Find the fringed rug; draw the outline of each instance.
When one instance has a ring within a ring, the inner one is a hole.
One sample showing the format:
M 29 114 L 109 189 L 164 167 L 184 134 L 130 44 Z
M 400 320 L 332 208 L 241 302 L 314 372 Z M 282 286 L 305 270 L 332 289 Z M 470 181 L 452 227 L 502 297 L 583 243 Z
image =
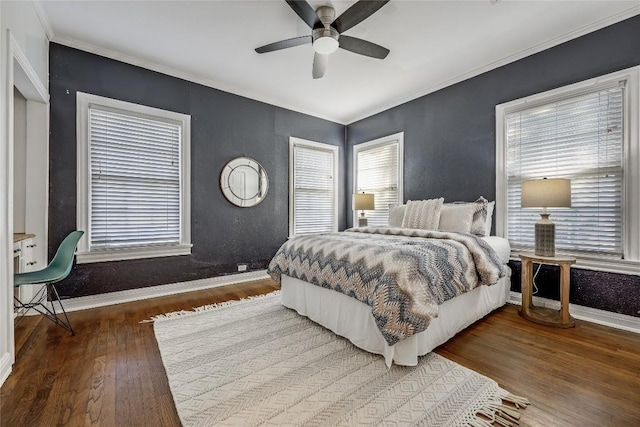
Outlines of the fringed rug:
M 239 426 L 269 425 L 274 426 L 301 425 L 315 426 L 338 425 L 349 426 L 364 425 L 485 426 L 493 422 L 513 425 L 519 417 L 518 408 L 528 404 L 527 400 L 509 394 L 490 379 L 433 353 L 420 358 L 417 367 L 394 366 L 388 370 L 382 357 L 360 350 L 344 339 L 280 304 L 278 292 L 262 297 L 200 308 L 192 312 L 173 313 L 156 317 L 154 328 L 160 351 L 178 413 L 184 426 L 234 425 Z

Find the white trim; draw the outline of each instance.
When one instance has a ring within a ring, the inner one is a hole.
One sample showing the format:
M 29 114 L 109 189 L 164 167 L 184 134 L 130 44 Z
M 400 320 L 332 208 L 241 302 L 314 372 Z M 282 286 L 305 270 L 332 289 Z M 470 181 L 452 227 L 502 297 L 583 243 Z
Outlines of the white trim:
M 13 164 L 13 158 L 9 156 L 9 143 L 7 126 L 8 106 L 5 99 L 0 95 L 0 283 L 4 284 L 0 288 L 0 351 L 2 355 L 0 359 L 0 387 L 11 372 L 14 351 L 11 344 L 14 340 L 10 333 L 14 328 L 13 308 L 10 301 L 13 290 L 12 277 L 9 269 L 13 267 L 12 252 L 13 242 L 8 233 L 12 231 L 13 214 L 8 210 L 9 200 L 13 198 L 13 190 L 9 185 L 9 170 Z M 0 55 L 0 94 L 2 90 L 1 86 L 4 76 L 8 79 L 7 68 L 2 72 L 2 61 L 11 57 L 8 53 L 5 59 Z M 0 52 L 5 42 L 5 35 L 0 30 Z M 0 5 L 0 24 L 2 21 L 2 5 Z M 5 98 L 10 95 L 5 94 Z
M 54 33 L 40 0 L 32 0 L 32 4 L 35 10 L 36 14 L 43 29 L 44 30 L 48 40 L 50 41 L 54 38 Z
M 98 46 L 71 38 L 55 36 L 51 39 L 52 42 L 108 58 L 154 71 L 170 76 L 182 79 L 243 97 L 319 118 L 343 125 L 347 125 L 347 121 L 289 104 L 271 96 L 223 83 L 168 66 L 164 65 Z
M 41 81 L 17 42 L 10 31 L 8 37 L 10 41 L 10 53 L 13 57 L 13 60 L 20 66 L 13 69 L 18 72 L 14 74 L 12 84 L 19 88 L 27 100 L 36 100 L 43 103 L 48 103 L 50 97 L 45 86 Z
M 77 256 L 77 263 L 84 263 L 127 260 L 132 259 L 187 255 L 191 254 L 191 232 L 190 223 L 191 215 L 190 204 L 191 198 L 190 183 L 191 179 L 190 166 L 190 128 L 191 116 L 184 114 L 81 92 L 77 92 L 76 107 L 77 153 L 76 157 L 77 177 L 77 202 L 76 206 L 77 224 L 77 229 L 86 232 L 86 236 L 81 239 L 78 245 Z M 90 251 L 89 244 L 91 240 L 90 217 L 91 210 L 90 205 L 89 135 L 88 122 L 89 109 L 92 104 L 133 113 L 180 123 L 182 131 L 180 153 L 181 164 L 180 175 L 181 194 L 180 209 L 181 234 L 179 245 L 169 245 L 94 251 Z
M 88 263 L 140 259 L 173 256 L 190 255 L 192 246 L 190 243 L 189 245 L 182 245 L 151 247 L 131 248 L 125 249 L 109 250 L 89 252 L 78 252 L 76 255 L 76 261 L 79 265 Z
M 241 96 L 284 108 L 344 125 L 352 124 L 358 121 L 460 82 L 534 54 L 632 17 L 640 13 L 640 6 L 634 6 L 629 9 L 548 41 L 459 75 L 395 100 L 390 100 L 379 105 L 343 118 L 329 116 L 288 104 L 271 96 L 254 92 L 212 80 L 201 76 L 197 76 L 182 70 L 159 64 L 72 38 L 59 36 L 51 34 L 50 41 L 77 49 L 148 69 Z
M 0 336 L 3 342 L 1 346 L 6 349 L 2 362 L 9 365 L 9 373 L 15 360 L 14 319 L 13 299 L 14 285 L 13 277 L 14 269 L 12 254 L 13 241 L 11 237 L 13 232 L 14 166 L 13 142 L 14 100 L 14 81 L 13 77 L 14 65 L 12 46 L 12 33 L 8 29 L 5 34 L 6 40 L 1 41 L 6 44 L 6 57 L 0 59 L 0 64 L 4 58 L 6 82 L 4 98 L 0 103 L 0 109 L 3 113 L 1 120 L 7 120 L 1 123 L 3 134 L 0 134 L 0 157 L 5 175 L 1 180 L 4 184 L 3 193 L 3 198 L 0 202 L 0 216 L 2 220 L 0 234 L 6 241 L 0 251 L 0 299 L 2 306 L 0 307 L 1 325 Z M 6 361 L 5 354 L 10 356 Z
M 351 124 L 379 113 L 450 86 L 492 70 L 540 52 L 611 25 L 640 14 L 640 6 L 634 6 L 626 10 L 615 15 L 608 17 L 579 29 L 498 60 L 441 82 L 409 95 L 393 100 L 381 105 L 364 111 L 357 115 L 346 120 L 347 124 Z
M 637 333 L 640 333 L 640 317 L 636 317 L 578 305 L 570 304 L 570 313 L 574 318 L 614 328 Z M 560 308 L 560 302 L 554 300 L 538 297 L 533 297 L 533 303 L 537 306 L 558 309 Z M 521 305 L 521 293 L 511 291 L 510 296 L 509 303 L 517 305 Z
M 398 203 L 401 205 L 404 201 L 403 183 L 404 179 L 404 131 L 397 133 L 354 145 L 352 152 L 352 169 L 353 173 L 352 178 L 352 188 L 351 195 L 355 194 L 358 190 L 357 179 L 357 153 L 362 150 L 371 148 L 376 146 L 380 146 L 397 141 L 399 145 L 398 162 Z M 356 212 L 351 205 L 352 215 L 352 223 L 354 227 L 358 224 L 357 212 Z
M 12 371 L 12 364 L 11 362 L 12 358 L 10 352 L 5 352 L 0 359 L 0 385 L 4 384 L 4 383 Z
M 4 382 L 15 360 L 13 297 L 13 264 L 11 255 L 13 226 L 13 198 L 14 164 L 13 159 L 14 143 L 14 85 L 27 100 L 27 120 L 44 117 L 45 123 L 39 129 L 35 123 L 28 130 L 27 139 L 32 144 L 43 142 L 44 147 L 38 147 L 40 158 L 48 170 L 48 107 L 49 95 L 45 86 L 40 80 L 22 49 L 13 36 L 11 30 L 7 29 L 6 33 L 0 34 L 0 38 L 6 49 L 6 55 L 3 59 L 5 68 L 5 95 L 3 101 L 0 143 L 4 147 L 0 151 L 0 163 L 6 170 L 3 179 L 0 219 L 0 228 L 6 240 L 0 249 L 0 282 L 4 285 L 0 291 L 0 298 L 3 302 L 0 308 L 0 335 L 7 350 L 0 362 L 0 385 Z M 48 209 L 43 214 L 41 228 L 45 233 L 36 237 L 41 242 L 47 242 L 47 217 Z M 44 205 L 46 210 L 47 198 L 48 182 L 41 187 L 45 193 L 33 192 L 32 197 L 45 197 Z M 44 114 L 39 114 L 33 107 L 32 102 L 44 104 Z M 35 252 L 46 258 L 46 243 Z M 41 163 L 33 161 L 30 166 Z M 48 177 L 48 173 L 46 169 L 43 174 Z
M 334 159 L 333 181 L 334 187 L 334 218 L 333 231 L 338 231 L 339 213 L 338 205 L 339 181 L 339 147 L 334 145 L 304 139 L 291 136 L 289 139 L 289 224 L 289 237 L 294 236 L 295 199 L 294 158 L 294 146 L 308 147 L 326 151 L 331 151 Z
M 495 106 L 496 120 L 496 235 L 503 237 L 508 239 L 506 215 L 507 217 L 506 194 L 507 190 L 506 165 L 505 116 L 510 113 L 519 109 L 545 103 L 615 81 L 626 81 L 625 101 L 626 107 L 624 138 L 625 150 L 624 169 L 625 177 L 624 200 L 624 252 L 627 258 L 622 260 L 589 257 L 572 254 L 578 258 L 577 267 L 593 270 L 614 272 L 625 274 L 640 274 L 640 212 L 640 171 L 637 166 L 640 155 L 640 65 L 630 68 L 533 95 L 501 104 Z M 511 256 L 518 256 L 515 251 Z
M 506 177 L 507 157 L 507 150 L 505 140 L 506 131 L 505 110 L 500 104 L 495 107 L 496 121 L 496 136 L 495 149 L 496 155 L 495 159 L 496 175 L 495 205 L 494 206 L 495 234 L 508 240 L 507 229 L 507 181 Z
M 89 296 L 66 299 L 62 301 L 66 311 L 76 311 L 146 299 L 224 286 L 251 281 L 266 279 L 270 277 L 264 270 L 245 273 L 227 275 L 185 282 L 161 285 Z

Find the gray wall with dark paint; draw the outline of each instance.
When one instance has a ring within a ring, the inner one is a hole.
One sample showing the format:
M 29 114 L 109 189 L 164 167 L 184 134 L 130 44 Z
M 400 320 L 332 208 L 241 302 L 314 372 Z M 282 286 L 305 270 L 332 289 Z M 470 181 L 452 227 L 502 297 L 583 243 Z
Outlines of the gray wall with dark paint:
M 51 257 L 64 237 L 76 227 L 76 92 L 80 91 L 191 115 L 191 205 L 192 255 L 173 257 L 76 265 L 59 292 L 65 296 L 82 296 L 210 277 L 235 271 L 237 262 L 249 263 L 252 269 L 265 268 L 268 261 L 288 235 L 289 137 L 293 136 L 340 146 L 340 180 L 344 179 L 344 150 L 345 126 L 238 96 L 152 71 L 56 44 L 50 43 L 50 93 L 51 97 L 50 148 L 49 252 Z M 219 188 L 219 174 L 226 162 L 237 156 L 247 156 L 257 159 L 269 173 L 270 188 L 265 200 L 254 208 L 239 208 L 226 201 Z M 345 193 L 341 186 L 339 197 L 339 228 L 345 229 Z
M 640 15 L 493 70 L 354 123 L 347 126 L 347 193 L 352 189 L 352 149 L 353 145 L 404 130 L 404 200 L 444 196 L 446 200 L 475 200 L 480 194 L 491 200 L 495 198 L 495 111 L 496 105 L 640 64 Z M 574 280 L 571 301 L 582 305 L 639 316 L 640 304 L 638 298 L 632 308 L 628 303 L 629 296 L 637 295 L 640 288 L 640 277 L 579 270 L 573 273 Z M 553 297 L 557 284 L 546 277 L 540 280 L 540 296 Z M 519 278 L 513 289 L 519 291 Z M 351 216 L 346 221 L 351 226 Z

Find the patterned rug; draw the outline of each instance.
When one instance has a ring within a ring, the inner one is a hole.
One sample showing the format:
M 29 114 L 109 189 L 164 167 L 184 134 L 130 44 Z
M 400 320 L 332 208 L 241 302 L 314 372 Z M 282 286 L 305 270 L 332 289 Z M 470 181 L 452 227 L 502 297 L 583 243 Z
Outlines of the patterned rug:
M 155 333 L 177 410 L 184 426 L 238 425 L 243 426 L 269 425 L 274 426 L 301 425 L 315 426 L 336 425 L 352 426 L 359 425 L 489 426 L 493 422 L 509 425 L 516 424 L 519 417 L 518 408 L 525 406 L 528 402 L 503 390 L 492 380 L 433 353 L 420 358 L 418 366 L 386 368 L 383 358 L 360 350 L 344 339 L 280 304 L 279 292 L 267 296 L 199 308 L 192 312 L 169 313 L 155 318 Z

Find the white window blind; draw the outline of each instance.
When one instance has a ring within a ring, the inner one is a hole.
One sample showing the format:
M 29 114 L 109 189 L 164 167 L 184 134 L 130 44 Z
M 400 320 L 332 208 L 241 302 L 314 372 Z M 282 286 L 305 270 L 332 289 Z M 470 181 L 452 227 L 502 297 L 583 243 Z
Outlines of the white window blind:
M 180 149 L 182 132 L 180 124 L 133 115 L 104 108 L 91 106 L 89 111 L 90 231 L 89 250 L 113 249 L 156 245 L 179 244 L 181 240 Z
M 400 155 L 401 151 L 400 140 L 395 137 L 378 144 L 370 144 L 366 143 L 361 147 L 355 145 L 356 175 L 355 187 L 357 192 L 373 193 L 375 198 L 375 211 L 365 211 L 369 226 L 388 226 L 389 206 L 401 203 L 400 182 L 402 176 Z
M 560 252 L 614 258 L 623 258 L 623 202 L 624 172 L 623 168 L 624 150 L 624 88 L 622 84 L 614 83 L 537 106 L 525 108 L 508 113 L 505 117 L 506 153 L 507 159 L 507 223 L 509 240 L 514 250 L 532 250 L 534 243 L 534 224 L 540 217 L 541 209 L 520 208 L 522 180 L 547 178 L 570 178 L 572 188 L 572 209 L 548 209 L 556 226 L 556 250 Z
M 294 235 L 337 231 L 337 178 L 336 174 L 337 162 L 337 148 L 326 144 L 307 142 L 292 139 L 293 180 L 292 195 L 292 216 L 289 234 Z

